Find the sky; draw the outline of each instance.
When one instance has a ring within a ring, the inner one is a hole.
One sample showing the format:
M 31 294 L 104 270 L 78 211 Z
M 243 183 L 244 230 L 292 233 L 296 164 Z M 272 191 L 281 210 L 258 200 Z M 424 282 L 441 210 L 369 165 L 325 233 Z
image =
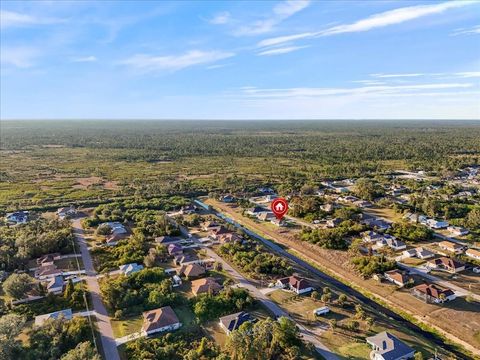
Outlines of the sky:
M 480 1 L 312 1 L 307 0 L 257 1 L 10 1 L 1 0 L 0 5 L 0 119 L 336 119 L 480 119 Z

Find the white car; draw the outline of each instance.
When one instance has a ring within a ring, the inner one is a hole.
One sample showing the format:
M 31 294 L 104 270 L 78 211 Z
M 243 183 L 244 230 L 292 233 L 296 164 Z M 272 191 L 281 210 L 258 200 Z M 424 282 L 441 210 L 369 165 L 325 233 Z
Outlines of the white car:
M 480 267 L 475 267 L 472 269 L 474 273 L 480 273 Z

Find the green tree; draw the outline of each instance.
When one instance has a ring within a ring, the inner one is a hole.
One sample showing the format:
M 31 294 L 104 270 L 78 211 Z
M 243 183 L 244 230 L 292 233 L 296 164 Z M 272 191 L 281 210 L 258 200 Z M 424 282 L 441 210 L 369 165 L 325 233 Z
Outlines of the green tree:
M 24 317 L 16 314 L 8 314 L 0 317 L 0 360 L 9 360 L 17 358 L 16 355 L 19 355 L 21 351 L 21 342 L 17 338 L 21 332 L 25 324 L 26 320 Z
M 26 273 L 18 274 L 14 273 L 9 276 L 5 281 L 2 286 L 3 289 L 6 294 L 14 299 L 20 299 L 25 298 L 28 292 L 32 290 L 34 283 L 34 279 Z
M 101 358 L 98 354 L 93 347 L 90 342 L 81 342 L 73 349 L 69 351 L 61 357 L 61 360 L 101 360 Z

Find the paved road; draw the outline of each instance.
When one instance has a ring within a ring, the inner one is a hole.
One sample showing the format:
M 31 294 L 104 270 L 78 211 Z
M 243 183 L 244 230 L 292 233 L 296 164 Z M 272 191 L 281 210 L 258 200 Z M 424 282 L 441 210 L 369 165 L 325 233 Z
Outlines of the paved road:
M 289 253 L 279 246 L 271 241 L 243 227 L 242 225 L 223 214 L 212 210 L 213 214 L 223 219 L 229 223 L 241 229 L 247 234 L 253 238 L 257 239 L 280 255 L 288 258 L 324 281 L 331 284 L 346 294 L 356 299 L 360 302 L 374 309 L 380 314 L 384 314 L 392 321 L 403 324 L 408 329 L 416 333 L 421 335 L 436 345 L 453 353 L 461 359 L 469 359 L 465 355 L 457 350 L 455 346 L 445 343 L 442 339 L 412 323 L 402 317 L 396 313 L 362 294 L 358 291 L 345 284 L 329 275 L 325 274 L 315 267 L 303 260 Z M 196 199 L 197 204 L 207 209 L 209 207 Z
M 281 308 L 251 282 L 247 279 L 230 265 L 226 261 L 210 248 L 204 247 L 207 255 L 222 264 L 223 270 L 227 272 L 229 276 L 237 282 L 238 286 L 247 289 L 253 297 L 257 299 L 277 317 L 286 317 L 291 319 L 288 313 Z M 303 339 L 313 345 L 318 353 L 327 360 L 339 360 L 339 358 L 326 347 L 315 335 L 312 331 L 297 323 L 297 326 Z M 184 236 L 188 236 L 188 230 L 181 226 L 180 228 Z M 191 239 L 195 241 L 199 240 L 193 235 Z
M 101 299 L 99 286 L 96 275 L 97 274 L 94 268 L 92 259 L 88 249 L 87 243 L 84 236 L 84 232 L 79 219 L 73 220 L 73 228 L 76 239 L 81 251 L 82 259 L 86 272 L 86 283 L 91 296 L 94 310 L 96 315 L 98 328 L 100 335 L 105 358 L 108 360 L 120 360 L 120 359 L 109 318 L 107 311 Z

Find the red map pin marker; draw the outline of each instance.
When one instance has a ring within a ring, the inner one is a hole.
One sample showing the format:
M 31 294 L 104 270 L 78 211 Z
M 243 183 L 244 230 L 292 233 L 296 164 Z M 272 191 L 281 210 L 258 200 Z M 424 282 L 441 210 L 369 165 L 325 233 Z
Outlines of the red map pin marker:
M 288 209 L 288 205 L 287 201 L 283 198 L 277 198 L 271 202 L 271 209 L 272 211 L 279 220 L 287 213 Z

